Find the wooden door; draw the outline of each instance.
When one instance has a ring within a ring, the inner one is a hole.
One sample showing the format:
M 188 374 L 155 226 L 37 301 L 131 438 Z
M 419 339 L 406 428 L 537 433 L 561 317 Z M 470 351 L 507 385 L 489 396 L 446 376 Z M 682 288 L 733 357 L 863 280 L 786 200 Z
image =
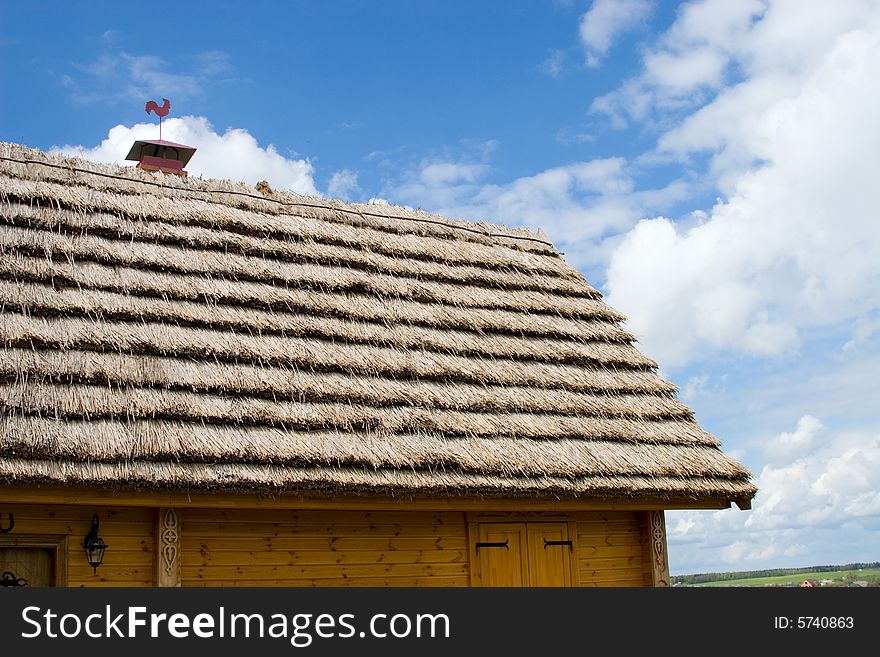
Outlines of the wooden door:
M 572 544 L 568 535 L 568 523 L 559 523 L 528 523 L 527 528 L 529 572 L 530 576 L 529 585 L 535 587 L 572 587 L 571 572 L 571 562 Z
M 53 585 L 53 554 L 51 550 L 43 548 L 37 548 L 1 547 L 0 552 L 0 579 L 5 580 L 7 585 L 14 581 L 21 585 L 35 587 L 47 587 Z
M 528 586 L 529 580 L 526 535 L 526 523 L 487 523 L 479 525 L 477 548 L 477 555 L 479 559 L 482 585 L 494 587 L 515 587 Z

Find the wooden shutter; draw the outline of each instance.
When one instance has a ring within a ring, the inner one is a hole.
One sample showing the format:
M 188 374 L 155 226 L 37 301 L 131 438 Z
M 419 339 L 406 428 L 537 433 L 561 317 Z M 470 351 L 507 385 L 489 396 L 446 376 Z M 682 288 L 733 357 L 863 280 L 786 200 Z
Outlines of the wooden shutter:
M 480 564 L 482 585 L 496 587 L 517 587 L 529 585 L 529 577 L 526 538 L 526 523 L 487 523 L 479 525 L 477 548 L 477 554 Z
M 536 587 L 561 587 L 572 586 L 571 562 L 572 556 L 568 526 L 566 522 L 479 523 L 476 555 L 479 562 L 479 581 L 482 586 L 509 587 L 531 586 Z
M 528 523 L 527 528 L 529 572 L 530 576 L 529 585 L 537 587 L 572 587 L 571 574 L 571 547 L 567 523 Z

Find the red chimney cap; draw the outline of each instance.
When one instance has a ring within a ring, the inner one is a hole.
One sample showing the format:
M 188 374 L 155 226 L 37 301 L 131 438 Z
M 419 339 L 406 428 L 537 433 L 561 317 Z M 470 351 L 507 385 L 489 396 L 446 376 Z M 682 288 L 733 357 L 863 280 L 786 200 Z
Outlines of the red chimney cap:
M 142 161 L 145 156 L 177 161 L 181 163 L 181 167 L 185 166 L 196 152 L 197 148 L 163 140 L 138 140 L 134 142 L 125 160 Z

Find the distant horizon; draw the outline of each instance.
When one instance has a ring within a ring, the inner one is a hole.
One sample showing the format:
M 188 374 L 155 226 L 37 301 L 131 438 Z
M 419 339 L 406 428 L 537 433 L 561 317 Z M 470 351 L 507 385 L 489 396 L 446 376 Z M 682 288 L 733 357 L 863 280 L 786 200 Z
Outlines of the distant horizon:
M 572 0 L 409 3 L 400 0 L 272 3 L 157 6 L 96 0 L 85 4 L 0 2 L 0 84 L 10 92 L 0 106 L 0 140 L 121 164 L 134 139 L 158 137 L 157 116 L 145 114 L 145 102 L 171 100 L 162 138 L 199 146 L 189 172 L 352 202 L 387 202 L 456 218 L 542 230 L 611 305 L 629 317 L 625 325 L 706 430 L 720 439 L 724 453 L 748 467 L 759 490 L 751 510 L 675 510 L 665 513 L 672 573 L 734 572 L 787 567 L 789 563 L 857 563 L 880 542 L 880 403 L 875 376 L 880 367 L 880 223 L 875 220 L 880 166 L 880 3 L 771 0 L 664 2 L 653 0 Z
M 869 562 L 852 562 L 840 564 L 816 564 L 808 566 L 797 566 L 781 567 L 762 569 L 753 569 L 699 572 L 687 573 L 670 573 L 670 577 L 684 577 L 719 574 L 732 574 L 747 573 L 759 571 L 794 570 L 805 570 L 815 568 L 824 568 L 840 570 L 848 570 L 866 567 L 873 568 L 880 568 L 880 561 L 873 561 Z

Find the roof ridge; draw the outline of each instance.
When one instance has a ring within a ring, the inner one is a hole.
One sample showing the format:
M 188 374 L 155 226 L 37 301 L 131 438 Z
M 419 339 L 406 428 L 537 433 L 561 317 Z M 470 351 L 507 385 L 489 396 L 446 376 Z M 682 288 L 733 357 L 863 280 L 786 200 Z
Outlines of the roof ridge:
M 510 227 L 500 223 L 448 218 L 419 209 L 413 209 L 397 205 L 376 205 L 349 203 L 339 200 L 272 189 L 264 194 L 255 187 L 243 182 L 235 182 L 230 179 L 174 177 L 170 185 L 166 175 L 161 183 L 153 173 L 145 173 L 133 167 L 110 163 L 95 162 L 81 157 L 69 156 L 57 151 L 47 152 L 12 142 L 0 142 L 0 160 L 27 165 L 32 164 L 114 179 L 124 180 L 161 188 L 190 191 L 198 193 L 226 194 L 275 203 L 282 206 L 297 206 L 339 211 L 357 215 L 435 225 L 455 230 L 460 230 L 491 238 L 500 238 L 534 243 L 557 249 L 542 230 L 532 230 L 522 227 Z M 225 189 L 221 187 L 197 188 L 194 183 L 210 184 L 212 181 L 239 189 Z M 382 208 L 392 208 L 393 212 L 378 211 Z M 80 163 L 86 166 L 75 166 Z

